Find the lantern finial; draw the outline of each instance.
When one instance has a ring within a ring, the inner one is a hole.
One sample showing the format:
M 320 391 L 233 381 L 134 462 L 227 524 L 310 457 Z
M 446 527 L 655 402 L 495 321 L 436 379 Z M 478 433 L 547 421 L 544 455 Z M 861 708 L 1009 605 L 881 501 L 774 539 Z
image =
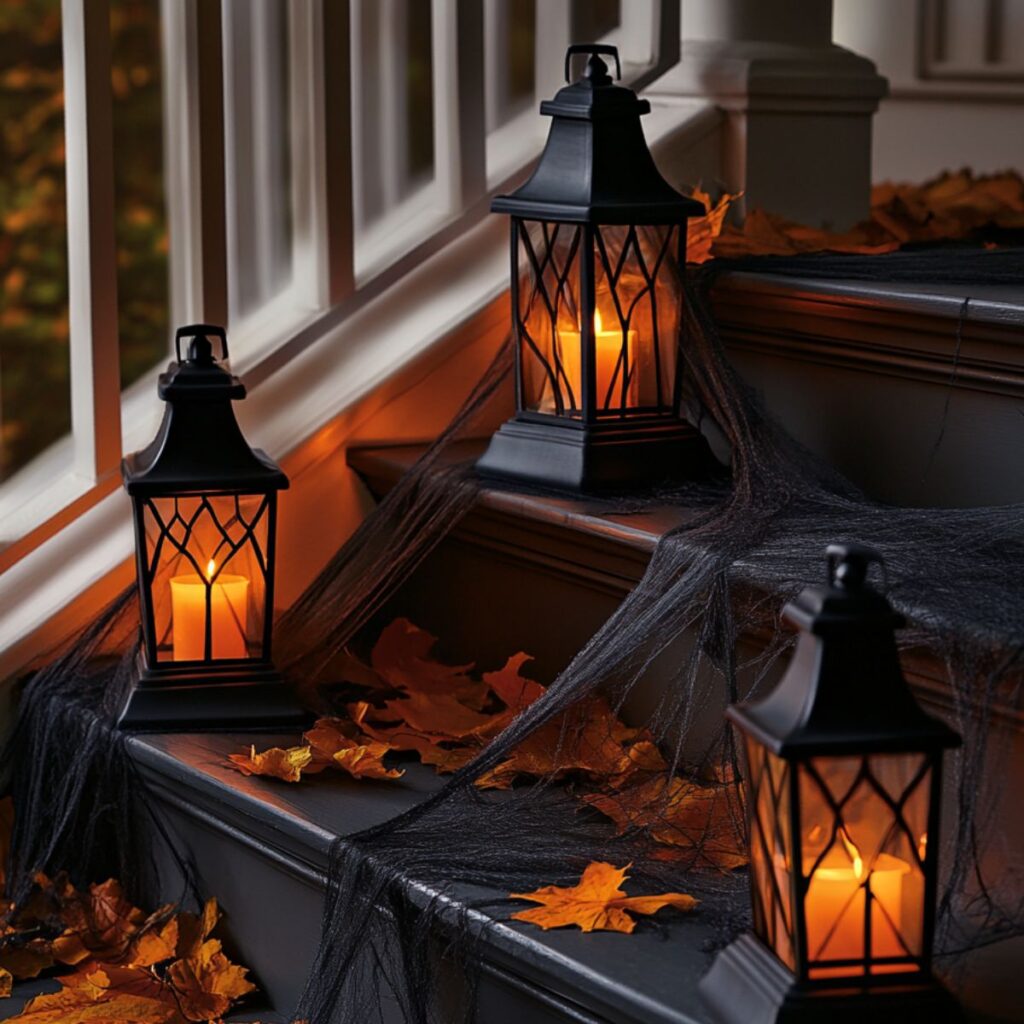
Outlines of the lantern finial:
M 884 572 L 885 566 L 884 558 L 875 550 L 865 545 L 853 543 L 835 544 L 828 545 L 826 552 L 828 567 L 828 582 L 840 589 L 849 590 L 859 590 L 865 586 L 870 564 L 878 564 Z

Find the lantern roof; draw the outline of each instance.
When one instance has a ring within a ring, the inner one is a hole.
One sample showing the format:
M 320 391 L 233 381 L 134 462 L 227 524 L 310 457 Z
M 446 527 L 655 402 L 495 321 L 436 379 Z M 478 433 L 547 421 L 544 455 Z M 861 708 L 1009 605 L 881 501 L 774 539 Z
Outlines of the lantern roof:
M 265 453 L 248 445 L 235 418 L 232 402 L 246 397 L 245 385 L 225 367 L 228 355 L 225 331 L 219 326 L 196 324 L 178 328 L 175 339 L 176 359 L 158 379 L 158 395 L 168 404 L 156 437 L 146 448 L 126 456 L 122 462 L 122 474 L 127 492 L 134 496 L 159 496 L 219 492 L 263 492 L 288 488 L 288 479 L 278 465 Z M 214 359 L 210 336 L 221 339 L 222 359 Z M 182 358 L 181 339 L 189 339 L 187 354 Z
M 828 580 L 826 587 L 809 587 L 784 609 L 784 617 L 801 631 L 796 650 L 785 676 L 768 696 L 729 707 L 728 717 L 778 755 L 787 757 L 926 750 L 958 745 L 960 737 L 944 723 L 921 709 L 902 672 L 893 632 L 906 621 L 891 606 L 887 599 L 866 581 L 871 563 L 885 564 L 875 550 L 858 544 L 833 544 L 827 548 Z
M 570 45 L 566 53 L 565 76 L 569 83 L 571 57 L 578 52 L 591 55 L 581 78 L 561 89 L 553 100 L 541 102 L 540 112 L 553 118 L 546 146 L 530 179 L 514 192 L 493 198 L 491 210 L 524 218 L 602 224 L 674 224 L 706 212 L 703 204 L 680 194 L 659 173 L 644 138 L 639 118 L 650 110 L 649 102 L 613 80 L 600 54 L 614 56 L 617 77 L 622 77 L 617 47 L 602 44 Z

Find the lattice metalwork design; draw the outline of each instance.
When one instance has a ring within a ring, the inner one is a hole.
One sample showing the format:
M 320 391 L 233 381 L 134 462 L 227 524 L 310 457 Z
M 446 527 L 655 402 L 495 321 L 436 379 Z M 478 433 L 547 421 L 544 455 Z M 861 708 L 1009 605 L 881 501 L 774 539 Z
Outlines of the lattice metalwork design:
M 934 773 L 933 756 L 920 753 L 816 758 L 788 763 L 748 737 L 747 746 L 753 914 L 755 932 L 785 965 L 803 978 L 820 982 L 869 975 L 917 973 L 927 968 L 926 950 L 930 948 L 933 867 L 928 852 L 929 813 Z
M 793 862 L 790 802 L 790 765 L 748 738 L 746 745 L 749 783 L 748 804 L 750 843 L 750 866 L 754 931 L 792 971 L 796 969 L 792 866 Z
M 675 415 L 678 407 L 678 349 L 681 314 L 681 287 L 677 262 L 682 231 L 680 227 L 595 226 L 513 219 L 513 237 L 519 273 L 513 277 L 513 304 L 519 353 L 519 408 L 529 412 L 589 420 Z
M 149 664 L 223 662 L 247 659 L 269 659 L 272 594 L 273 542 L 276 512 L 276 494 L 231 494 L 144 498 L 135 504 L 140 539 L 139 568 L 143 594 L 144 638 Z
M 925 895 L 932 759 L 928 754 L 916 753 L 812 758 L 799 764 L 800 843 L 807 973 L 810 980 L 914 972 L 924 968 L 926 908 L 934 902 Z

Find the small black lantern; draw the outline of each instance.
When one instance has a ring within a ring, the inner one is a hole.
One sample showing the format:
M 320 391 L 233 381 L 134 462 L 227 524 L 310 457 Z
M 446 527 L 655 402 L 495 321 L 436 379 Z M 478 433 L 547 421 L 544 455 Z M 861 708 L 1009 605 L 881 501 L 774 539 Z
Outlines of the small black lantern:
M 220 339 L 222 362 L 228 359 L 226 336 L 222 327 L 198 324 L 176 330 L 176 359 L 159 379 L 158 392 L 167 405 L 158 436 L 143 450 L 124 457 L 121 474 L 133 505 L 141 621 L 139 681 L 124 710 L 120 726 L 137 731 L 159 731 L 172 729 L 283 728 L 300 723 L 306 718 L 271 662 L 277 493 L 288 486 L 287 476 L 264 452 L 248 447 L 236 420 L 231 402 L 245 398 L 245 386 L 215 359 L 210 338 Z M 185 359 L 181 353 L 182 339 L 189 340 Z
M 515 192 L 494 198 L 491 210 L 511 215 L 511 300 L 516 356 L 516 415 L 496 432 L 478 466 L 480 473 L 585 491 L 619 490 L 693 474 L 708 456 L 702 437 L 682 416 L 680 345 L 687 218 L 705 214 L 703 205 L 678 193 L 661 176 L 646 145 L 639 117 L 651 108 L 630 89 L 614 83 L 600 54 L 613 56 L 620 76 L 618 50 L 609 45 L 572 45 L 567 51 L 565 69 L 567 83 L 573 54 L 590 54 L 583 77 L 539 107 L 553 119 L 546 147 L 531 178 Z
M 801 633 L 792 662 L 778 686 L 764 699 L 732 706 L 727 713 L 745 744 L 753 929 L 721 953 L 700 988 L 718 1020 L 737 1024 L 812 1020 L 890 1024 L 909 1021 L 948 1022 L 963 1020 L 956 1002 L 931 974 L 943 750 L 960 744 L 958 735 L 919 707 L 901 671 L 893 632 L 905 621 L 867 581 L 869 565 L 883 561 L 875 551 L 855 544 L 828 547 L 828 587 L 806 589 L 784 612 Z

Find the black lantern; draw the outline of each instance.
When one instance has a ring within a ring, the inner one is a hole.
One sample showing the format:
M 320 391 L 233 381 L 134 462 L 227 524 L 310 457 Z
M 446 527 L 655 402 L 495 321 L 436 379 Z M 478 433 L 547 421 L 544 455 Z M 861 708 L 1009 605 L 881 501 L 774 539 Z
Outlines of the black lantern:
M 871 563 L 883 561 L 876 552 L 854 544 L 828 547 L 828 587 L 806 589 L 784 612 L 801 633 L 792 662 L 778 686 L 765 699 L 732 706 L 727 713 L 745 744 L 753 929 L 721 953 L 700 988 L 721 1022 L 834 1021 L 880 1024 L 913 1021 L 943 1022 L 963 1019 L 954 1000 L 931 975 L 943 751 L 960 743 L 958 735 L 920 708 L 901 672 L 893 633 L 904 621 L 865 580 Z
M 210 338 L 220 339 L 222 361 L 229 358 L 224 328 L 199 324 L 177 329 L 176 360 L 159 379 L 159 395 L 167 404 L 160 430 L 148 447 L 123 459 L 122 474 L 133 505 L 141 618 L 139 681 L 122 715 L 121 726 L 133 730 L 287 727 L 305 718 L 271 661 L 277 492 L 289 486 L 286 475 L 264 452 L 249 448 L 235 418 L 232 402 L 245 397 L 245 386 L 215 359 Z M 181 356 L 182 339 L 189 339 L 186 359 Z
M 702 438 L 681 415 L 681 366 L 679 358 L 687 218 L 705 213 L 703 205 L 678 193 L 661 176 L 646 145 L 639 117 L 650 110 L 649 103 L 612 79 L 600 54 L 612 55 L 620 75 L 617 48 L 605 45 L 572 45 L 566 54 L 566 81 L 573 53 L 590 54 L 583 77 L 540 105 L 541 112 L 553 118 L 547 145 L 531 178 L 515 192 L 493 199 L 491 210 L 511 215 L 511 302 L 516 354 L 516 415 L 497 432 L 477 466 L 482 474 L 515 478 L 569 489 L 616 490 L 692 474 L 707 456 Z

